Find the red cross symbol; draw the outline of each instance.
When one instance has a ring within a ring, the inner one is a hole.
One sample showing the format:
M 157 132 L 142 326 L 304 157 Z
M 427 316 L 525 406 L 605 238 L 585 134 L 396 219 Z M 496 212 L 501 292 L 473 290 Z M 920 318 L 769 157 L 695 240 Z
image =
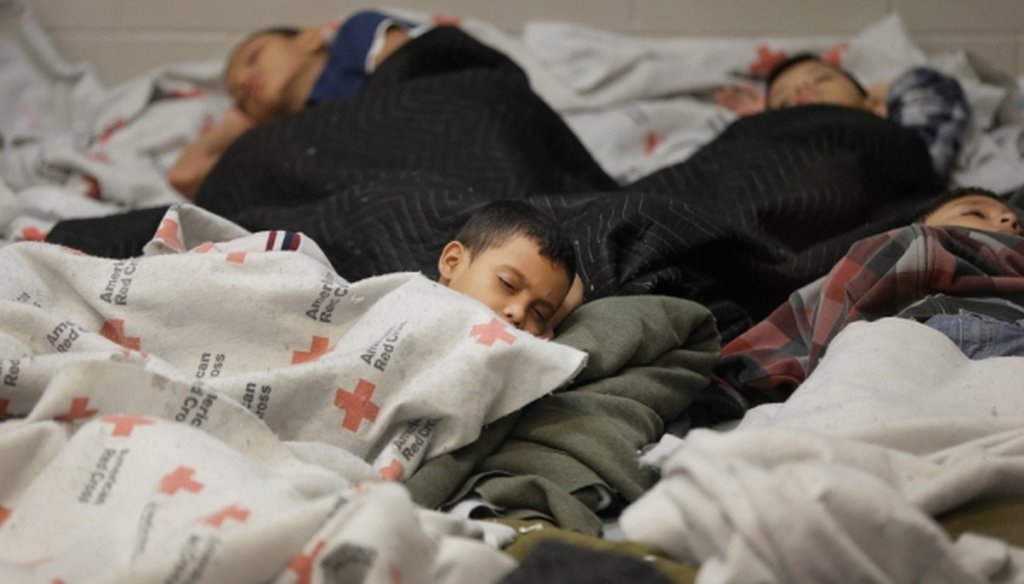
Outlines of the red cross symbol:
M 101 418 L 101 421 L 114 424 L 112 436 L 121 436 L 126 437 L 131 435 L 135 427 L 155 424 L 155 421 L 141 416 L 131 415 L 112 415 Z
M 102 164 L 111 164 L 111 160 L 108 153 L 103 151 L 97 151 L 89 154 L 89 158 L 94 161 L 98 162 Z
M 203 89 L 195 86 L 191 86 L 187 88 L 177 88 L 169 92 L 170 96 L 178 99 L 199 97 L 205 94 L 204 93 Z
M 312 573 L 312 569 L 316 558 L 325 548 L 325 541 L 320 539 L 308 555 L 301 553 L 294 558 L 289 566 L 289 571 L 295 572 L 297 576 L 297 584 L 309 584 Z
M 169 495 L 175 495 L 179 490 L 183 489 L 193 493 L 198 493 L 204 488 L 204 484 L 192 479 L 195 470 L 189 467 L 183 466 L 178 466 L 173 472 L 166 475 L 162 478 L 160 485 L 160 491 Z
M 10 516 L 12 512 L 11 510 L 3 506 L 0 506 L 0 526 L 2 526 Z
M 34 226 L 30 226 L 22 229 L 22 236 L 25 240 L 32 241 L 44 241 L 47 234 L 41 231 Z
M 141 345 L 140 337 L 127 337 L 125 331 L 125 321 L 122 319 L 110 319 L 105 322 L 101 329 L 100 334 L 112 341 L 128 349 L 139 350 Z
M 645 145 L 644 149 L 647 156 L 651 156 L 655 151 L 659 143 L 662 141 L 663 137 L 653 131 L 649 132 L 645 138 Z
M 787 53 L 783 50 L 773 51 L 766 45 L 760 45 L 757 49 L 758 60 L 750 64 L 749 68 L 751 75 L 761 78 L 766 77 L 773 68 L 787 59 Z
M 293 351 L 292 364 L 302 363 L 316 360 L 331 350 L 328 347 L 329 343 L 329 339 L 325 337 L 313 336 L 311 342 L 311 346 L 309 351 Z
M 457 27 L 462 24 L 462 18 L 457 16 L 442 14 L 434 14 L 431 19 L 435 26 L 448 26 Z
M 5 398 L 0 398 L 0 422 L 14 416 L 10 415 L 7 410 L 10 402 L 10 400 Z
M 198 254 L 203 254 L 208 253 L 215 248 L 215 244 L 210 241 L 206 241 L 192 249 L 191 251 Z
M 89 397 L 77 397 L 72 399 L 72 403 L 70 408 L 66 413 L 54 416 L 54 420 L 61 421 L 74 421 L 89 418 L 95 415 L 99 411 L 94 409 L 88 409 L 89 401 Z
M 363 419 L 368 419 L 371 423 L 375 421 L 380 408 L 370 400 L 375 389 L 375 384 L 360 378 L 354 392 L 349 392 L 340 387 L 336 392 L 335 405 L 346 411 L 342 426 L 354 433 L 358 430 Z
M 501 340 L 511 345 L 515 342 L 516 337 L 510 333 L 506 332 L 507 324 L 497 318 L 493 318 L 489 323 L 476 325 L 471 328 L 470 336 L 477 336 L 477 342 L 489 347 L 493 345 L 496 340 Z
M 823 60 L 837 67 L 841 65 L 843 53 L 849 50 L 850 46 L 849 42 L 843 42 L 827 50 L 822 56 Z
M 116 131 L 122 128 L 126 125 L 126 120 L 122 117 L 118 117 L 102 131 L 97 141 L 102 144 L 108 141 Z
M 98 180 L 94 177 L 90 175 L 84 175 L 83 178 L 88 186 L 85 196 L 94 199 L 100 199 L 102 189 Z
M 391 463 L 386 467 L 382 468 L 379 473 L 384 480 L 393 481 L 397 481 L 402 475 L 404 469 L 398 459 L 393 459 Z
M 243 264 L 245 261 L 247 253 L 244 251 L 231 251 L 226 256 L 226 261 L 239 264 Z
M 168 246 L 177 251 L 182 251 L 184 248 L 178 234 L 178 223 L 172 219 L 164 217 L 159 228 L 154 235 L 154 239 L 162 239 Z
M 250 511 L 239 507 L 233 504 L 207 517 L 203 521 L 205 523 L 218 528 L 228 519 L 234 519 L 242 523 L 246 521 L 250 515 Z

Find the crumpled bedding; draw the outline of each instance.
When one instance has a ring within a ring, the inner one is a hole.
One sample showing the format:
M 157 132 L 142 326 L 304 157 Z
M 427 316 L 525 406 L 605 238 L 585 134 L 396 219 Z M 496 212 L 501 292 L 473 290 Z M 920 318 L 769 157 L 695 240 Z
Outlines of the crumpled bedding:
M 614 516 L 620 507 L 638 497 L 658 480 L 653 470 L 636 465 L 637 453 L 644 446 L 656 441 L 687 407 L 695 393 L 707 384 L 711 368 L 718 360 L 719 337 L 708 309 L 683 299 L 653 296 L 628 296 L 602 299 L 585 305 L 569 317 L 557 338 L 559 343 L 585 351 L 589 361 L 572 385 L 541 399 L 485 429 L 476 443 L 426 462 L 406 483 L 414 499 L 428 507 L 450 506 L 470 498 L 496 509 L 502 517 L 545 518 L 564 528 L 592 534 L 601 532 L 602 514 Z
M 488 307 L 415 274 L 395 274 L 351 283 L 334 272 L 314 241 L 296 232 L 274 231 L 252 234 L 198 207 L 171 207 L 142 256 L 126 260 L 91 257 L 50 243 L 20 242 L 0 249 L 0 413 L 0 573 L 5 583 L 100 578 L 112 582 L 244 582 L 282 580 L 374 582 L 495 582 L 515 564 L 494 547 L 512 537 L 509 528 L 467 522 L 417 507 L 400 484 L 423 461 L 473 441 L 482 426 L 567 383 L 582 367 L 587 355 L 577 349 L 536 338 L 504 323 Z
M 0 269 L 7 275 L 0 285 L 0 358 L 8 380 L 0 390 L 0 401 L 6 416 L 21 416 L 45 403 L 53 417 L 68 412 L 88 418 L 128 407 L 132 413 L 155 415 L 200 427 L 223 402 L 242 404 L 284 440 L 305 444 L 326 443 L 367 462 L 373 474 L 393 481 L 409 477 L 421 461 L 475 440 L 481 426 L 518 409 L 572 379 L 586 360 L 582 352 L 538 339 L 505 323 L 484 305 L 416 274 L 396 274 L 350 282 L 334 271 L 313 241 L 298 232 L 276 231 L 251 234 L 205 211 L 188 206 L 169 210 L 145 255 L 127 260 L 97 258 L 45 243 L 20 243 L 0 249 Z M 86 362 L 105 363 L 122 361 L 169 379 L 193 383 L 187 398 L 139 402 L 139 398 L 100 385 L 84 387 L 62 401 L 48 395 L 49 382 L 68 364 Z
M 821 363 L 785 404 L 768 404 L 751 410 L 738 427 L 730 431 L 694 430 L 684 439 L 666 437 L 648 459 L 661 467 L 662 481 L 622 513 L 621 526 L 626 537 L 660 549 L 675 559 L 701 565 L 696 582 L 884 581 L 889 582 L 1024 582 L 1024 550 L 997 539 L 969 533 L 953 541 L 931 518 L 973 503 L 1024 496 L 1024 457 L 1019 383 L 1024 362 L 1011 356 L 970 361 L 941 333 L 911 320 L 887 318 L 850 324 L 835 338 Z

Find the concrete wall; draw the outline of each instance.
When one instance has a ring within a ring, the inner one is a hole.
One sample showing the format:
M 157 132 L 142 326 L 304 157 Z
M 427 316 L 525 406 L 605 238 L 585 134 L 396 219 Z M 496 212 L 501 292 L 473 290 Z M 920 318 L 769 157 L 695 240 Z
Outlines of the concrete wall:
M 928 51 L 964 48 L 976 52 L 1003 70 L 1019 75 L 1024 74 L 1024 0 L 395 0 L 383 5 L 432 11 L 441 14 L 482 18 L 510 32 L 517 32 L 526 20 L 569 20 L 619 32 L 652 35 L 784 35 L 853 33 L 894 10 L 902 15 L 916 42 Z M 91 61 L 106 81 L 117 82 L 166 62 L 220 57 L 244 33 L 272 24 L 308 24 L 327 20 L 373 4 L 351 0 L 33 0 L 36 17 L 51 34 L 62 53 L 72 59 Z

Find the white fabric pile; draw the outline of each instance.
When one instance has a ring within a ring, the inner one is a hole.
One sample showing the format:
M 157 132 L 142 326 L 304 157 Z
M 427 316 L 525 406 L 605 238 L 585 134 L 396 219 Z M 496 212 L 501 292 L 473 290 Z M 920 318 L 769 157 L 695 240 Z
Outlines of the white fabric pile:
M 620 520 L 625 536 L 663 549 L 673 557 L 702 565 L 697 582 L 861 581 L 866 582 L 1024 582 L 1024 550 L 991 538 L 968 534 L 953 542 L 931 517 L 970 502 L 1024 494 L 1024 402 L 1020 397 L 1020 380 L 1024 375 L 1024 359 L 1007 356 L 971 362 L 941 332 L 901 318 L 851 324 L 834 340 L 821 364 L 787 402 L 754 408 L 734 431 L 696 430 L 682 440 L 667 438 L 648 456 L 660 465 L 664 476 L 655 488 L 627 509 Z

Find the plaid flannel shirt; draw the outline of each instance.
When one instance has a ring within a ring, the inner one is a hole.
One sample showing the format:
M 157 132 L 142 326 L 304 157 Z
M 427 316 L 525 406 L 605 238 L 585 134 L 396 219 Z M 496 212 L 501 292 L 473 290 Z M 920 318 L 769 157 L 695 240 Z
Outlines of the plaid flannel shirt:
M 721 390 L 736 400 L 745 409 L 762 402 L 785 400 L 813 370 L 837 334 L 850 322 L 900 315 L 901 311 L 930 296 L 938 294 L 966 298 L 997 298 L 1024 306 L 1024 238 L 965 228 L 937 228 L 915 224 L 858 241 L 833 268 L 829 274 L 793 293 L 788 301 L 766 318 L 723 348 L 723 359 L 715 371 L 710 391 Z
M 886 96 L 887 115 L 890 120 L 902 126 L 916 130 L 926 144 L 933 161 L 934 168 L 940 177 L 947 177 L 954 163 L 970 116 L 970 109 L 963 91 L 956 79 L 929 68 L 919 67 L 905 72 L 894 80 Z

